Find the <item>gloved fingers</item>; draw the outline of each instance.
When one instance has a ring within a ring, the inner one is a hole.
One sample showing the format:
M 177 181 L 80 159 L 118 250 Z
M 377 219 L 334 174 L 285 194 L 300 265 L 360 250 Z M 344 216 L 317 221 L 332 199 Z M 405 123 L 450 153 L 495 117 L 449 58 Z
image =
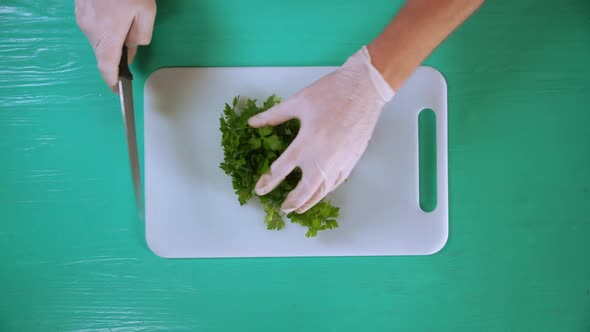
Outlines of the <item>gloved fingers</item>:
M 311 174 L 305 174 L 305 170 L 304 170 L 303 176 L 297 186 L 288 195 L 281 207 L 282 211 L 289 213 L 298 209 L 306 203 L 316 192 L 319 187 L 323 185 L 323 178 L 319 173 Z
M 124 41 L 124 37 L 122 37 L 111 35 L 104 35 L 99 38 L 95 46 L 95 53 L 98 63 L 98 67 L 101 74 L 107 85 L 113 89 L 115 89 L 118 81 L 118 66 L 121 58 Z
M 129 49 L 128 57 L 130 61 L 134 58 L 138 45 L 150 44 L 156 13 L 156 0 L 137 0 L 133 1 L 111 0 L 75 0 L 75 7 L 76 21 L 93 47 L 97 60 L 99 70 L 107 85 L 116 93 L 118 77 L 118 66 L 121 59 L 121 50 L 125 42 Z
M 128 64 L 132 64 L 133 61 L 137 52 L 137 47 L 132 47 L 127 45 L 128 53 Z
M 266 195 L 278 186 L 297 166 L 297 159 L 300 151 L 296 139 L 271 165 L 270 172 L 261 176 L 255 187 L 255 192 L 260 196 Z
M 301 214 L 306 212 L 311 208 L 314 206 L 326 196 L 328 192 L 327 193 L 325 182 L 322 182 L 316 191 L 307 202 L 302 205 L 301 207 L 294 211 L 297 212 L 295 213 Z
M 350 172 L 346 172 L 340 171 L 333 184 L 329 191 L 333 191 L 339 187 L 348 177 L 350 174 Z
M 298 209 L 295 212 L 299 214 L 305 213 L 310 209 L 317 204 L 331 192 L 341 185 L 345 181 L 349 174 L 341 170 L 337 172 L 337 174 L 334 180 L 330 182 L 330 180 L 322 182 L 322 184 L 310 199 Z
M 294 113 L 296 109 L 292 98 L 287 99 L 287 100 L 272 107 L 266 111 L 259 114 L 250 118 L 248 122 L 250 126 L 255 128 L 259 128 L 267 126 L 275 126 L 285 122 L 294 118 L 295 117 Z
M 75 0 L 75 11 L 76 23 L 88 38 L 90 37 L 91 24 L 92 20 L 90 18 L 94 12 L 92 7 L 94 3 L 84 0 Z
M 137 52 L 138 45 L 147 45 L 151 43 L 155 18 L 156 10 L 155 6 L 148 4 L 148 7 L 138 13 L 134 19 L 126 39 L 125 43 L 128 48 L 128 63 L 131 64 Z
M 151 2 L 148 2 L 147 7 L 143 8 L 138 12 L 134 18 L 126 38 L 125 44 L 129 47 L 136 47 L 139 45 L 147 45 L 151 43 L 155 19 L 156 11 L 155 5 L 151 4 Z

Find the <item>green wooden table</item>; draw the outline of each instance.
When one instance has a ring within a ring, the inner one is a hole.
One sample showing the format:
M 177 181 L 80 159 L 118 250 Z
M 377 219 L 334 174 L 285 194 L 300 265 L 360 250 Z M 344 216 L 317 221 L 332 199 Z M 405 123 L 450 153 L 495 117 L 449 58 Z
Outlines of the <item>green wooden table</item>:
M 147 249 L 143 236 L 143 226 L 136 215 L 119 100 L 101 83 L 91 49 L 75 24 L 72 1 L 3 0 L 0 4 L 0 331 L 511 331 L 590 331 L 590 1 L 490 1 L 425 61 L 446 75 L 449 96 L 450 236 L 447 246 L 439 254 L 423 257 L 183 260 L 162 260 Z M 143 80 L 156 68 L 171 66 L 336 65 L 378 33 L 402 3 L 387 0 L 187 1 L 161 1 L 152 45 L 140 53 L 133 69 L 138 78 L 135 88 L 140 113 Z

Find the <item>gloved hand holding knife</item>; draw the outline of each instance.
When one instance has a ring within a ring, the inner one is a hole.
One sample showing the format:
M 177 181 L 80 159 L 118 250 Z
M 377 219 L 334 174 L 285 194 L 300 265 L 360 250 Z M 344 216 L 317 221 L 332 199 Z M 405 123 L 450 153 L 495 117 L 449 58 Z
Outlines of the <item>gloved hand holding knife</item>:
M 128 52 L 127 57 L 129 65 L 132 62 L 140 45 L 148 45 L 151 41 L 156 13 L 156 5 L 155 0 L 75 0 L 75 12 L 78 25 L 84 33 L 92 46 L 98 63 L 98 67 L 107 85 L 117 94 L 118 68 L 122 53 L 123 46 L 127 46 Z
M 126 133 L 131 172 L 139 217 L 143 219 L 143 202 L 134 113 L 132 84 L 133 76 L 128 66 L 133 60 L 139 45 L 145 45 L 150 44 L 156 12 L 156 5 L 154 0 L 76 0 L 75 7 L 77 21 L 92 45 L 98 62 L 99 69 L 107 85 L 116 93 L 120 95 L 121 106 Z

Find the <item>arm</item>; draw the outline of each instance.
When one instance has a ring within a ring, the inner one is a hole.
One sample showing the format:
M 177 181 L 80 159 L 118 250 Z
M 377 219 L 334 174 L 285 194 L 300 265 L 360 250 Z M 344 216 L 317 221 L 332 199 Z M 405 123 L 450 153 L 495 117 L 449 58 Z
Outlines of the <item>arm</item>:
M 409 0 L 387 27 L 368 47 L 374 65 L 381 73 L 394 90 L 398 90 L 403 83 L 434 49 L 454 30 L 462 23 L 485 1 L 483 0 Z

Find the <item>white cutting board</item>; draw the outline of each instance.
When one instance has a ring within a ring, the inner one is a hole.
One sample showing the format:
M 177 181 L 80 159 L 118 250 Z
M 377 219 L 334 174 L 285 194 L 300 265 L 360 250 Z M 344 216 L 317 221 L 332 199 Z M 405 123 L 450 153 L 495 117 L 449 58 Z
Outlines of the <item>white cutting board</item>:
M 447 157 L 447 96 L 445 79 L 436 69 L 420 66 L 385 108 L 368 148 L 348 181 L 328 197 L 342 210 L 338 229 L 319 232 L 316 238 L 305 238 L 306 229 L 289 221 L 282 231 L 268 231 L 263 221 L 264 213 L 258 204 L 239 205 L 230 180 L 218 167 L 224 156 L 220 144 L 219 118 L 226 102 L 230 102 L 235 95 L 262 100 L 273 93 L 285 98 L 331 71 L 334 67 L 242 67 L 238 68 L 167 68 L 156 71 L 146 81 L 144 97 L 145 215 L 146 239 L 149 247 L 158 256 L 169 258 L 307 256 L 426 255 L 439 251 L 446 242 L 448 234 Z M 423 212 L 419 205 L 418 150 L 418 113 L 426 107 L 435 111 L 437 127 L 437 208 L 429 213 Z

